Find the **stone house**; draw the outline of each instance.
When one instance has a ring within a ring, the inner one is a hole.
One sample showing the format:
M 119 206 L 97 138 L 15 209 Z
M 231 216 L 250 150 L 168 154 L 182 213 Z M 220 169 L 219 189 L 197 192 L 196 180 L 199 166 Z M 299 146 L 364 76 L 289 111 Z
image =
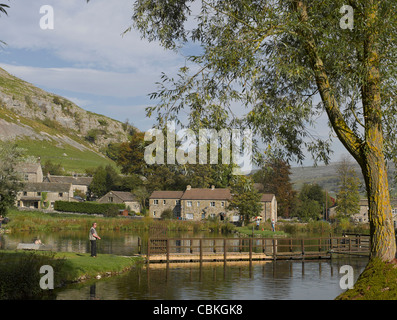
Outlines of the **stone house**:
M 369 215 L 368 217 L 369 211 L 369 207 L 368 200 L 366 199 L 361 199 L 359 203 L 360 209 L 359 213 L 353 215 L 352 218 L 354 222 L 363 223 L 369 223 Z M 391 199 L 391 203 L 393 220 L 396 227 L 397 221 L 397 199 Z
M 181 198 L 184 192 L 182 191 L 154 191 L 149 198 L 149 216 L 155 218 L 161 218 L 162 212 L 168 209 L 173 211 L 174 217 L 179 218 L 181 217 Z
M 20 179 L 21 181 L 28 182 L 32 182 L 36 183 L 43 182 L 43 174 L 42 170 L 41 165 L 40 163 L 18 163 L 14 168 L 15 172 L 19 173 Z
M 72 184 L 73 191 L 75 192 L 77 191 L 85 195 L 87 194 L 89 185 L 90 185 L 93 179 L 92 177 L 70 176 L 59 176 L 51 175 L 48 173 L 46 177 L 45 176 L 43 180 L 44 182 L 57 183 L 68 183 Z
M 18 192 L 16 200 L 16 206 L 20 208 L 43 209 L 53 209 L 55 201 L 73 201 L 73 192 L 72 185 L 67 183 L 59 183 L 37 182 L 28 182 L 24 184 L 22 191 Z
M 235 214 L 232 212 L 227 210 L 227 207 L 232 197 L 229 189 L 223 188 L 216 188 L 213 186 L 210 188 L 192 188 L 188 185 L 181 199 L 181 215 L 183 219 L 188 220 L 200 221 L 209 218 L 218 218 L 222 221 L 227 218 L 231 221 L 236 221 L 239 214 Z
M 139 212 L 141 212 L 141 205 L 137 199 L 135 195 L 130 192 L 116 191 L 109 191 L 109 192 L 99 199 L 98 198 L 97 202 L 102 203 L 124 203 L 127 209 L 129 208 L 130 211 Z
M 274 194 L 262 194 L 261 199 L 262 207 L 261 216 L 263 221 L 270 221 L 275 220 L 273 221 L 277 222 L 277 202 L 276 198 Z
M 149 213 L 152 218 L 160 218 L 163 211 L 170 208 L 174 213 L 174 216 L 184 220 L 199 221 L 209 218 L 216 218 L 222 221 L 227 220 L 231 222 L 236 222 L 240 221 L 240 216 L 237 211 L 227 209 L 232 196 L 229 188 L 216 188 L 213 186 L 210 188 L 192 188 L 188 185 L 185 191 L 154 191 L 149 199 Z M 272 194 L 263 194 L 261 200 L 263 209 L 260 215 L 264 220 L 273 219 L 277 220 L 277 204 L 276 197 Z

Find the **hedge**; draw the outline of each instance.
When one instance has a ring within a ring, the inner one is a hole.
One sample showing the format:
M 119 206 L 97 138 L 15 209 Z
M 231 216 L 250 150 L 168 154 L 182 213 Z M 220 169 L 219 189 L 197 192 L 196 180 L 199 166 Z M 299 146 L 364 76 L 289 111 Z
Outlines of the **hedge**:
M 111 208 L 118 208 L 116 209 L 121 210 L 126 209 L 125 204 L 109 203 L 85 202 L 73 202 L 59 201 L 55 201 L 54 208 L 56 211 L 69 212 L 79 213 L 94 214 L 107 214 Z

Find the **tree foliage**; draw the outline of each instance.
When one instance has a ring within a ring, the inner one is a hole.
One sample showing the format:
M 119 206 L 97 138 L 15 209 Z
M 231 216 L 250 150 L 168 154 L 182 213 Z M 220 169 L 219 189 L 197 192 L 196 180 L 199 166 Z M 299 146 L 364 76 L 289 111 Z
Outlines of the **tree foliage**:
M 259 215 L 262 209 L 262 205 L 260 201 L 261 195 L 254 187 L 252 179 L 244 176 L 236 176 L 231 185 L 231 192 L 233 196 L 228 206 L 228 210 L 235 210 L 243 217 L 244 223 L 249 223 L 251 218 L 255 217 Z
M 18 162 L 22 160 L 22 154 L 20 150 L 15 145 L 8 142 L 0 142 L 0 215 L 5 216 L 7 213 L 9 208 L 14 206 L 15 204 L 17 194 L 21 189 L 23 185 L 20 181 L 22 177 L 15 171 L 15 166 Z
M 336 211 L 339 216 L 351 217 L 354 214 L 359 213 L 360 209 L 359 203 L 360 199 L 359 188 L 360 182 L 354 169 L 354 168 L 347 158 L 343 158 L 338 166 L 337 170 L 339 182 L 339 189 L 337 195 L 337 206 Z
M 255 182 L 263 184 L 263 192 L 276 194 L 278 215 L 288 218 L 292 215 L 296 208 L 295 208 L 297 192 L 293 188 L 290 177 L 291 173 L 291 167 L 285 160 L 274 158 L 266 162 L 263 168 L 254 174 Z
M 329 163 L 332 137 L 336 136 L 361 167 L 366 185 L 370 209 L 371 243 L 371 257 L 393 260 L 396 252 L 386 169 L 385 158 L 395 159 L 397 154 L 395 115 L 397 110 L 396 97 L 396 53 L 397 3 L 393 0 L 366 0 L 348 1 L 354 11 L 354 26 L 352 30 L 341 28 L 341 9 L 347 1 L 271 0 L 266 1 L 246 0 L 206 0 L 199 2 L 188 0 L 137 0 L 134 5 L 133 24 L 147 40 L 158 41 L 166 48 L 176 50 L 196 46 L 198 53 L 189 57 L 176 77 L 162 75 L 158 90 L 150 96 L 160 102 L 156 106 L 147 108 L 148 116 L 155 112 L 160 123 L 179 116 L 185 112 L 183 123 L 189 125 L 209 124 L 251 128 L 266 147 L 265 153 L 280 155 L 289 160 L 301 161 L 310 153 L 314 160 Z M 311 128 L 322 114 L 327 116 L 331 129 L 328 138 L 314 134 Z M 240 118 L 230 107 L 237 103 L 248 108 Z

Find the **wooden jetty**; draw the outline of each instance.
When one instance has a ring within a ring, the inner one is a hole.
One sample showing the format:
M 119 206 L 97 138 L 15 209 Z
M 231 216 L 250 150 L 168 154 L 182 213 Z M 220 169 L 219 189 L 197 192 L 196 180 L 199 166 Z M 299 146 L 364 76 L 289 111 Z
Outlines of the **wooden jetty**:
M 249 261 L 293 260 L 294 259 L 302 260 L 309 259 L 330 259 L 333 254 L 368 254 L 369 248 L 369 239 L 361 235 L 338 237 L 302 238 L 180 238 L 148 238 L 147 253 L 142 255 L 148 263 L 214 262 Z

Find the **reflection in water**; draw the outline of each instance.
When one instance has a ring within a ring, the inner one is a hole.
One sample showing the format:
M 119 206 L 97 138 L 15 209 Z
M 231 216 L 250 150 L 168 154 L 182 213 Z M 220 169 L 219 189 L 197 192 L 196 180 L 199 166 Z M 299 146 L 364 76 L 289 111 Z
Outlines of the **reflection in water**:
M 149 269 L 145 266 L 134 269 L 124 275 L 107 278 L 87 283 L 71 285 L 56 291 L 58 299 L 77 300 L 97 299 L 106 300 L 142 300 L 146 299 L 189 300 L 233 299 L 238 300 L 295 299 L 333 299 L 342 292 L 338 283 L 342 276 L 339 272 L 341 265 L 349 265 L 353 267 L 355 281 L 364 269 L 369 258 L 346 257 L 331 260 L 311 261 L 283 261 L 255 262 L 251 264 L 244 262 L 239 264 L 230 262 L 214 264 L 185 264 L 181 265 L 173 264 L 162 266 L 151 263 Z M 89 253 L 88 232 L 76 231 L 63 231 L 59 232 L 15 233 L 0 235 L 0 249 L 15 249 L 20 242 L 31 242 L 33 238 L 37 237 L 54 251 L 69 251 L 83 253 Z M 143 243 L 147 242 L 147 234 L 139 234 L 132 232 L 101 231 L 100 235 L 102 239 L 98 243 L 98 253 L 112 253 L 118 255 L 130 255 L 138 253 L 138 238 L 143 237 Z
M 230 300 L 251 300 L 320 299 L 328 300 L 333 299 L 342 292 L 339 285 L 340 277 L 339 270 L 342 265 L 348 264 L 353 266 L 355 281 L 368 261 L 364 258 L 344 258 L 324 261 L 310 261 L 304 262 L 292 261 L 261 262 L 233 264 L 191 264 L 162 266 L 151 264 L 149 268 L 145 267 L 137 268 L 124 275 L 97 281 L 95 287 L 95 298 L 103 300 L 134 300 L 155 299 L 178 300 L 217 300 L 221 299 Z M 87 292 L 91 292 L 93 284 L 89 285 L 72 285 L 58 291 L 56 299 L 87 299 Z

